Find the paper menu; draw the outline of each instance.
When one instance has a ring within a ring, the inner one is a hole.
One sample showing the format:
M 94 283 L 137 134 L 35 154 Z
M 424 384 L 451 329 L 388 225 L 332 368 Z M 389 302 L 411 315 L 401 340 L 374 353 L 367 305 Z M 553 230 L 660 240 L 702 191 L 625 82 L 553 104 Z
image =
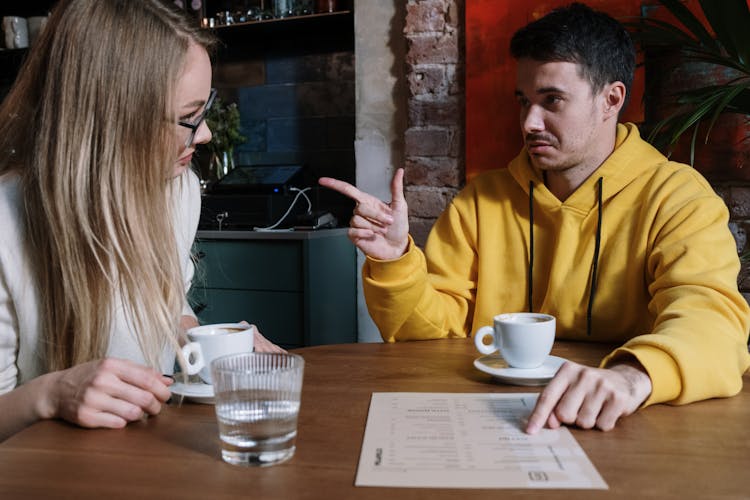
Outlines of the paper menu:
M 606 484 L 567 428 L 545 429 L 532 436 L 523 432 L 523 426 L 536 401 L 537 394 L 442 393 L 373 393 L 370 406 L 355 485 L 433 488 L 555 488 L 608 489 Z

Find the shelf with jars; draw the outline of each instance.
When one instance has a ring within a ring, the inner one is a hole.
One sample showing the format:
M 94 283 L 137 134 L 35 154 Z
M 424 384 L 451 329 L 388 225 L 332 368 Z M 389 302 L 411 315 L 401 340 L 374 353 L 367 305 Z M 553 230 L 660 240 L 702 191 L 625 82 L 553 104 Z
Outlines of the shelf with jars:
M 229 23 L 219 24 L 214 23 L 210 25 L 208 24 L 216 18 L 204 18 L 202 26 L 205 28 L 215 28 L 220 30 L 228 28 L 234 28 L 252 25 L 260 25 L 272 23 L 291 23 L 315 19 L 326 18 L 331 16 L 342 17 L 351 16 L 351 10 L 341 10 L 332 12 L 302 14 L 280 18 L 271 17 L 258 19 L 247 20 L 243 17 L 239 22 L 233 21 Z
M 237 51 L 247 54 L 247 50 L 256 50 L 262 47 L 266 50 L 300 50 L 301 45 L 312 51 L 312 47 L 333 47 L 339 50 L 349 50 L 354 48 L 354 25 L 353 0 L 320 1 L 308 0 L 260 0 L 239 2 L 231 1 L 214 0 L 205 2 L 204 16 L 200 22 L 205 29 L 212 29 L 226 46 L 221 50 L 226 54 Z
M 227 1 L 215 0 L 206 2 L 201 21 L 202 27 L 220 29 L 235 28 L 244 26 L 287 23 L 298 24 L 302 21 L 331 17 L 342 17 L 351 16 L 351 6 L 352 0 L 261 0 Z

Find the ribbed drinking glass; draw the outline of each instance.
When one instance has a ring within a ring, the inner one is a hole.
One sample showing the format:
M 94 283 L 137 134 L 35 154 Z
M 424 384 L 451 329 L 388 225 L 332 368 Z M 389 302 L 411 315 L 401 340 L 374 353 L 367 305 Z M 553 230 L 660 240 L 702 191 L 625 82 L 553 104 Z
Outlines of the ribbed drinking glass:
M 215 399 L 215 407 L 222 446 L 222 459 L 234 465 L 263 466 L 277 464 L 292 457 L 296 447 L 297 425 L 304 367 L 304 360 L 300 355 L 276 353 L 243 353 L 218 358 L 211 363 L 211 368 Z

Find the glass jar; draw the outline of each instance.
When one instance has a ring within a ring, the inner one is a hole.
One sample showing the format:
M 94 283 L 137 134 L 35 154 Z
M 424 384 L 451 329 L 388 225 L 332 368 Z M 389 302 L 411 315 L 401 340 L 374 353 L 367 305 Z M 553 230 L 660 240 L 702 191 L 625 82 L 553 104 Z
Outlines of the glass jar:
M 318 13 L 327 13 L 334 12 L 339 10 L 338 0 L 316 0 L 316 7 L 315 11 Z
M 313 4 L 312 0 L 295 0 L 294 7 L 294 11 L 295 15 L 309 15 L 313 14 Z
M 295 2 L 292 0 L 275 0 L 274 5 L 274 14 L 276 18 L 283 18 L 290 17 L 295 15 Z

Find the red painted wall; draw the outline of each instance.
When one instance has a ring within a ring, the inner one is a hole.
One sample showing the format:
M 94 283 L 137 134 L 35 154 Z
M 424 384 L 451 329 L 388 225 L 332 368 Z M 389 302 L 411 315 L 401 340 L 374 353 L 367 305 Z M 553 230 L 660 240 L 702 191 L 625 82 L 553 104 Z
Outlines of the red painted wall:
M 520 150 L 522 146 L 517 104 L 514 96 L 515 84 L 515 63 L 509 53 L 509 42 L 514 32 L 527 23 L 537 19 L 556 7 L 569 4 L 572 0 L 542 0 L 538 1 L 502 0 L 467 0 L 466 5 L 466 169 L 468 179 L 482 171 L 505 166 Z M 587 4 L 593 8 L 607 12 L 617 18 L 640 15 L 641 0 L 587 0 Z M 643 75 L 640 69 L 636 75 L 631 101 L 622 119 L 641 123 L 643 117 L 641 102 L 643 91 Z

